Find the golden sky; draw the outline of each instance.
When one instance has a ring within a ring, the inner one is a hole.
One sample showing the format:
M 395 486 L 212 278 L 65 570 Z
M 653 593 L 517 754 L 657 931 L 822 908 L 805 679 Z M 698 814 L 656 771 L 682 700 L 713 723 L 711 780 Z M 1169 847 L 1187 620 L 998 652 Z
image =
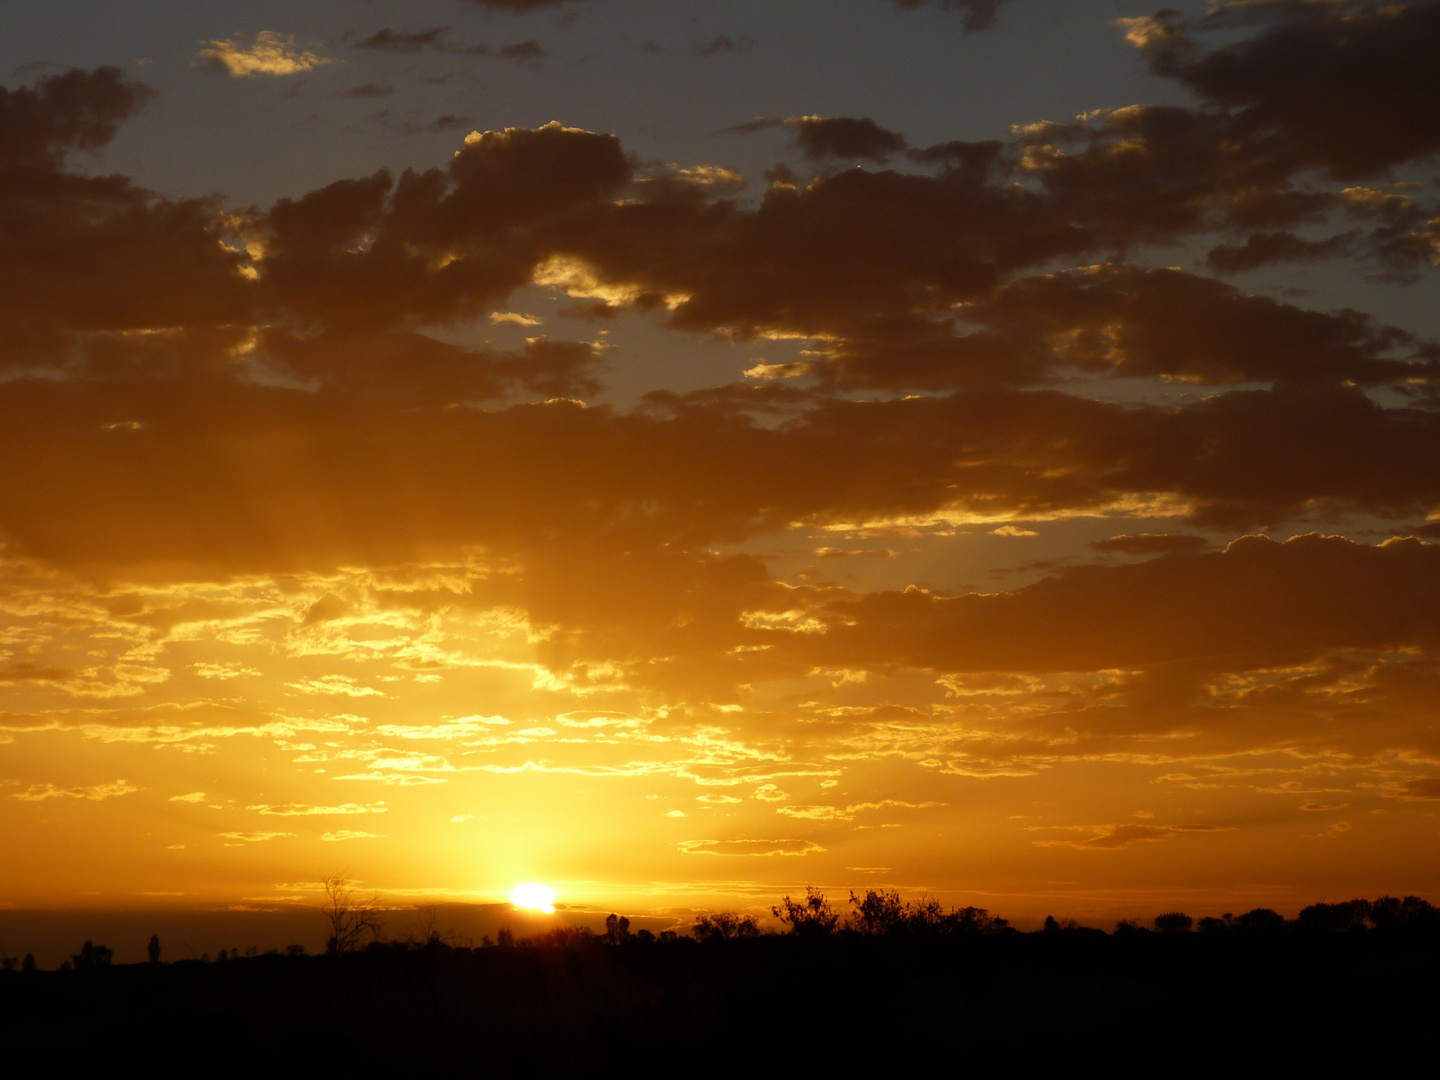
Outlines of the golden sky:
M 703 21 L 666 23 L 647 0 L 335 5 L 328 25 L 288 26 L 283 6 L 162 31 L 163 2 L 114 39 L 96 22 L 72 41 L 39 15 L 7 47 L 0 110 L 0 905 L 19 907 L 261 906 L 306 899 L 337 868 L 396 899 L 501 900 L 519 881 L 545 881 L 563 901 L 637 913 L 768 906 L 783 890 L 887 886 L 1026 919 L 1298 906 L 1364 894 L 1440 894 L 1440 535 L 1439 82 L 1440 4 L 1299 0 L 1185 4 L 1171 13 L 1079 3 L 846 0 L 812 40 L 787 23 L 817 5 L 707 5 Z M 889 97 L 885 81 L 937 60 L 935 40 L 989 72 L 991 98 Z M 854 55 L 869 34 L 884 46 L 838 85 L 809 49 Z M 1101 45 L 1065 68 L 1067 19 Z M 537 120 L 530 99 L 579 117 Z

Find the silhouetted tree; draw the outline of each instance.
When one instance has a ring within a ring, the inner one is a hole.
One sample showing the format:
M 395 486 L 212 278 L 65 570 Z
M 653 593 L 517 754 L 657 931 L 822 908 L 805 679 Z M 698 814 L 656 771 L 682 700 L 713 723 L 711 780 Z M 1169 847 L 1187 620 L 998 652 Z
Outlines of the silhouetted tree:
M 849 902 L 854 910 L 850 920 L 852 930 L 868 935 L 917 935 L 994 933 L 1010 929 L 1007 920 L 992 917 L 986 909 L 971 907 L 946 911 L 938 900 L 932 898 L 910 903 L 903 902 L 896 890 L 871 890 L 858 898 L 852 890 Z
M 1331 932 L 1357 930 L 1365 928 L 1371 913 L 1371 904 L 1361 898 L 1337 904 L 1319 903 L 1301 910 L 1298 919 L 1299 928 L 1306 931 Z
M 21 966 L 22 972 L 29 973 L 34 973 L 37 969 L 37 965 L 32 953 L 27 952 L 22 961 Z
M 1149 931 L 1136 920 L 1119 920 L 1115 926 L 1114 933 L 1118 936 L 1147 933 Z
M 1194 920 L 1187 914 L 1180 912 L 1170 912 L 1156 916 L 1153 921 L 1153 925 L 1156 931 L 1163 933 L 1188 933 L 1194 924 Z
M 701 942 L 722 941 L 740 938 L 753 938 L 759 936 L 760 930 L 757 920 L 752 916 L 729 911 L 723 911 L 699 915 L 692 926 L 692 934 L 696 940 Z
M 907 908 L 896 890 L 878 890 L 870 889 L 860 898 L 851 890 L 850 903 L 854 910 L 850 922 L 852 928 L 867 935 L 884 935 L 893 934 L 902 929 L 907 919 Z
M 346 873 L 340 872 L 325 878 L 323 884 L 327 899 L 323 912 L 330 931 L 327 941 L 327 954 L 340 955 L 358 950 L 362 944 L 379 939 L 383 931 L 383 920 L 378 893 L 363 899 L 356 894 Z
M 793 900 L 788 895 L 783 897 L 779 905 L 772 908 L 772 913 L 783 923 L 789 926 L 791 933 L 801 936 L 821 936 L 833 933 L 840 919 L 840 914 L 835 911 L 818 888 L 807 885 L 805 899 L 801 901 Z
M 606 923 L 606 941 L 611 944 L 622 944 L 629 940 L 630 930 L 630 920 L 626 917 L 612 913 L 607 916 Z
M 71 960 L 72 965 L 75 970 L 92 970 L 110 965 L 113 957 L 113 949 L 103 946 L 97 946 L 88 940 L 83 943 L 80 953 L 72 955 Z
M 1283 928 L 1285 922 L 1284 917 L 1272 909 L 1266 908 L 1257 908 L 1236 917 L 1234 925 L 1236 929 L 1251 932 L 1270 932 L 1277 931 Z
M 285 954 L 289 957 L 298 957 L 305 956 L 307 952 L 306 946 L 300 944 L 291 944 L 286 947 Z
M 151 964 L 157 964 L 160 962 L 161 950 L 160 942 L 157 935 L 152 935 L 147 947 L 147 951 L 148 959 Z

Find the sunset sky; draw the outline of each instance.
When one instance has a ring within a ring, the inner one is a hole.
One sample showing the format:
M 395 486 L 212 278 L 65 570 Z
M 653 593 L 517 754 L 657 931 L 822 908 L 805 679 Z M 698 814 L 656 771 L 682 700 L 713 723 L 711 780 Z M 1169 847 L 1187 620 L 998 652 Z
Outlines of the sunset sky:
M 1026 920 L 1278 908 L 1385 892 L 1440 897 L 1440 3 L 1337 0 L 1107 0 L 215 0 L 55 0 L 7 7 L 0 76 L 0 908 L 271 908 L 316 901 L 319 878 L 340 869 L 394 901 L 496 901 L 531 880 L 571 905 L 662 915 L 718 907 L 766 911 L 783 891 L 885 887 Z

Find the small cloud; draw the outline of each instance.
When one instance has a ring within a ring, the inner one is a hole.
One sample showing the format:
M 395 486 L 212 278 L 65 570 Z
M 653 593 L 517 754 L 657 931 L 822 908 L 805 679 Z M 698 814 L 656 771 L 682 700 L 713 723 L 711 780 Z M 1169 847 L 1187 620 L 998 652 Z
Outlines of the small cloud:
M 729 805 L 741 803 L 742 800 L 732 796 L 717 794 L 704 794 L 697 797 L 697 801 L 704 803 L 716 805 Z
M 395 88 L 387 84 L 379 84 L 372 82 L 368 82 L 338 93 L 337 97 L 352 99 L 369 99 L 392 96 L 395 92 Z
M 219 833 L 221 837 L 234 841 L 245 843 L 258 843 L 280 838 L 294 837 L 296 834 L 289 832 L 261 831 L 248 832 L 232 831 Z
M 1307 812 L 1315 812 L 1334 811 L 1347 808 L 1352 804 L 1346 803 L 1340 803 L 1330 804 L 1314 802 L 1310 802 L 1300 805 L 1299 810 Z
M 1163 826 L 1127 824 L 1098 827 L 1092 836 L 1081 839 L 1064 839 L 1035 841 L 1037 846 L 1048 847 L 1064 846 L 1084 850 L 1112 850 L 1138 843 L 1166 840 L 1184 833 L 1209 833 L 1232 830 L 1227 827 L 1203 824 Z
M 1208 546 L 1207 540 L 1202 536 L 1159 533 L 1117 535 L 1090 544 L 1091 548 L 1098 551 L 1135 555 L 1157 555 L 1181 552 L 1197 552 Z
M 694 49 L 697 55 L 707 58 L 722 54 L 745 52 L 752 48 L 754 43 L 748 36 L 743 36 L 737 41 L 727 35 L 721 34 L 706 42 L 695 42 Z
M 806 362 L 796 362 L 780 364 L 770 364 L 762 361 L 743 372 L 746 378 L 768 381 L 781 378 L 794 378 L 807 374 L 811 369 L 812 365 Z
M 103 784 L 86 787 L 60 788 L 48 783 L 33 785 L 24 792 L 14 793 L 10 797 L 24 801 L 37 802 L 55 798 L 75 798 L 90 801 L 102 801 L 110 798 L 136 792 L 138 788 L 128 784 L 122 779 L 112 784 Z
M 1435 800 L 1440 799 L 1440 777 L 1418 777 L 1405 782 L 1397 793 L 1397 797 L 1409 800 Z
M 801 856 L 826 851 L 824 847 L 807 840 L 782 839 L 776 840 L 685 841 L 677 845 L 683 853 L 735 857 Z
M 542 321 L 539 317 L 515 312 L 497 312 L 490 312 L 489 319 L 492 325 L 511 324 L 526 327 L 532 327 L 541 325 Z
M 1005 525 L 991 530 L 990 535 L 1005 537 L 1037 537 L 1039 533 L 1012 525 Z
M 752 794 L 755 799 L 768 802 L 778 802 L 788 799 L 788 794 L 780 789 L 775 784 L 760 784 Z
M 206 41 L 203 48 L 197 53 L 197 63 L 219 73 L 237 77 L 249 77 L 257 74 L 283 76 L 303 72 L 332 62 L 329 58 L 296 48 L 293 37 L 283 37 L 275 31 L 260 31 L 250 45 L 245 46 L 239 36 L 231 39 Z
M 473 820 L 474 816 L 473 814 L 458 814 L 449 819 L 450 823 L 461 824 Z
M 665 816 L 672 818 L 684 818 L 688 816 L 684 811 L 676 809 L 668 812 Z
M 206 798 L 206 792 L 193 792 L 188 794 L 173 796 L 167 801 L 196 804 L 204 802 Z
M 472 125 L 471 117 L 465 116 L 457 116 L 453 114 L 445 114 L 428 123 L 422 124 L 407 122 L 401 129 L 403 134 L 410 135 L 441 133 L 451 131 L 469 129 Z
M 522 61 L 539 60 L 550 55 L 534 38 L 496 48 L 482 44 L 456 51 L 464 55 L 481 56 Z
M 448 31 L 448 27 L 441 26 L 422 31 L 397 31 L 387 27 L 383 28 L 364 40 L 356 44 L 356 48 L 405 53 L 415 52 L 425 49 L 443 47 L 441 41 Z
M 497 51 L 497 55 L 505 59 L 526 60 L 534 60 L 544 58 L 549 54 L 534 38 L 524 41 L 504 46 Z
M 1348 821 L 1340 821 L 1334 823 L 1320 833 L 1307 835 L 1307 838 L 1326 840 L 1338 839 L 1352 831 L 1352 827 Z
M 376 834 L 368 832 L 355 830 L 335 830 L 323 834 L 320 840 L 328 842 L 338 842 L 358 839 L 377 838 L 386 838 L 381 834 Z
M 0 668 L 0 683 L 27 682 L 58 682 L 68 680 L 73 676 L 73 672 L 67 669 L 39 665 L 26 661 L 19 661 Z
M 302 804 L 269 805 L 263 804 L 248 806 L 247 809 L 268 816 L 314 816 L 371 814 L 388 812 L 388 808 L 381 799 L 374 804 L 364 804 L 347 803 L 336 806 L 322 806 Z

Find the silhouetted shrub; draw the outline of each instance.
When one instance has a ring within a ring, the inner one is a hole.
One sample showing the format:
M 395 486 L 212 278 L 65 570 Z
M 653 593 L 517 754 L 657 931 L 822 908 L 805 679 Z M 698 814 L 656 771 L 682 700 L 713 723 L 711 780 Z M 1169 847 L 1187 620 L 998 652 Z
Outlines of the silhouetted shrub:
M 740 938 L 751 938 L 759 936 L 760 932 L 757 920 L 753 916 L 743 915 L 735 912 L 723 911 L 698 916 L 692 928 L 692 933 L 695 939 L 702 942 L 722 941 Z
M 772 908 L 772 914 L 789 927 L 791 933 L 802 936 L 824 936 L 834 932 L 840 920 L 840 914 L 836 912 L 819 889 L 807 885 L 805 899 L 801 901 L 793 900 L 788 895 L 783 897 L 779 905 Z
M 1235 919 L 1235 928 L 1250 932 L 1274 932 L 1283 929 L 1285 922 L 1284 917 L 1272 909 L 1266 908 L 1256 908 L 1241 915 Z
M 1309 906 L 1300 912 L 1297 922 L 1300 929 L 1309 932 L 1335 932 L 1364 929 L 1369 919 L 1371 906 L 1367 900 L 1358 899 L 1336 904 L 1321 903 Z
M 157 964 L 160 962 L 161 950 L 160 942 L 157 935 L 152 935 L 147 945 L 147 953 L 148 959 L 151 964 Z
M 113 949 L 103 946 L 97 946 L 88 940 L 83 943 L 80 953 L 72 955 L 70 962 L 75 970 L 93 970 L 110 965 L 113 957 Z
M 22 961 L 21 966 L 22 972 L 29 973 L 34 973 L 37 969 L 37 965 L 32 953 L 27 952 Z
M 1159 915 L 1154 918 L 1153 923 L 1155 930 L 1162 933 L 1189 933 L 1194 923 L 1193 919 L 1187 914 L 1180 912 L 1171 912 Z

